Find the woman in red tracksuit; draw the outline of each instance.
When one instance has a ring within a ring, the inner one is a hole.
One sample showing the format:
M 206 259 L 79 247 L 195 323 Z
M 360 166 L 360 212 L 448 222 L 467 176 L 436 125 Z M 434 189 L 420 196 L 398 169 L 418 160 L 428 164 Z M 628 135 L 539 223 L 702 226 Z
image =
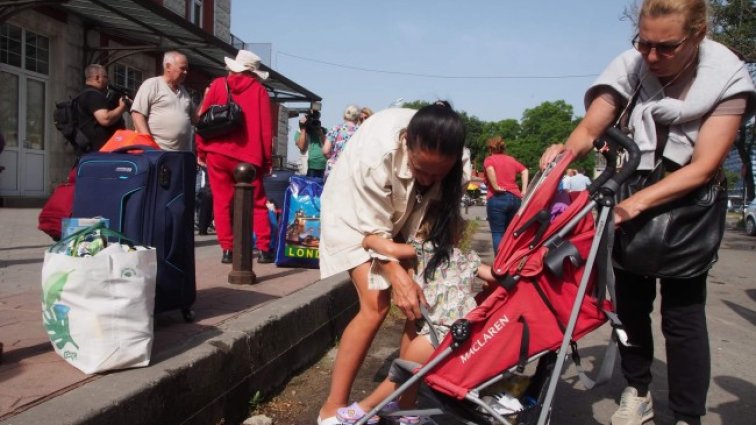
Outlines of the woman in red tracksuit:
M 232 263 L 233 236 L 231 215 L 235 181 L 234 171 L 239 163 L 246 162 L 255 166 L 253 209 L 253 228 L 256 235 L 256 244 L 260 252 L 257 263 L 271 263 L 274 257 L 270 249 L 271 233 L 263 183 L 263 177 L 271 171 L 272 129 L 269 95 L 260 81 L 267 78 L 268 73 L 259 70 L 260 60 L 253 52 L 240 50 L 235 59 L 224 58 L 230 72 L 228 76 L 215 79 L 210 85 L 204 98 L 200 113 L 204 112 L 211 104 L 225 104 L 227 100 L 227 81 L 233 99 L 243 110 L 243 123 L 229 135 L 206 140 L 197 135 L 197 147 L 198 161 L 200 165 L 207 165 L 209 180 L 213 193 L 213 208 L 217 237 L 223 253 L 221 262 Z

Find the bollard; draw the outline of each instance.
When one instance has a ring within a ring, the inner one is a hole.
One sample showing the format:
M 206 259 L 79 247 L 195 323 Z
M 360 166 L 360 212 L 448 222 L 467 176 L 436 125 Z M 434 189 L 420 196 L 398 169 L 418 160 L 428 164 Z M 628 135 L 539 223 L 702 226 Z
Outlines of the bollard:
M 256 276 L 252 269 L 252 227 L 253 187 L 252 182 L 255 178 L 256 172 L 255 167 L 251 164 L 241 162 L 234 172 L 235 183 L 233 214 L 233 233 L 234 239 L 232 269 L 228 276 L 228 282 L 232 284 L 256 284 Z

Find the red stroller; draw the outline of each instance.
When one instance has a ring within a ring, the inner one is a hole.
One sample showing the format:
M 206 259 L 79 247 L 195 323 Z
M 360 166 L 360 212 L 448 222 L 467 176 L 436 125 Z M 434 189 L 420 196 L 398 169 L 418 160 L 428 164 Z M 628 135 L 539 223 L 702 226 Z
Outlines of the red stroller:
M 639 152 L 634 142 L 613 128 L 608 131 L 608 149 L 602 149 L 608 166 L 586 192 L 567 205 L 562 205 L 559 215 L 552 215 L 552 210 L 559 207 L 555 194 L 565 170 L 573 158 L 568 151 L 557 162 L 550 164 L 532 184 L 517 214 L 507 229 L 492 268 L 501 285 L 489 292 L 464 319 L 457 321 L 426 364 L 422 366 L 396 359 L 390 373 L 392 380 L 404 383 L 357 424 L 363 423 L 376 414 L 386 417 L 409 415 L 425 416 L 446 415 L 466 424 L 536 424 L 547 423 L 556 386 L 568 349 L 572 345 L 574 361 L 579 365 L 575 342 L 609 320 L 618 327 L 611 302 L 607 299 L 603 273 L 611 270 L 609 237 L 614 234 L 607 229 L 616 191 L 620 182 L 634 171 L 639 161 Z M 482 396 L 488 387 L 525 370 L 525 365 L 539 359 L 538 367 L 521 399 L 524 408 L 513 415 L 503 414 Z M 423 396 L 438 408 L 388 413 L 379 410 L 421 379 L 426 386 Z M 615 175 L 616 144 L 624 148 L 629 157 L 619 174 Z M 594 219 L 593 211 L 597 206 L 599 211 Z

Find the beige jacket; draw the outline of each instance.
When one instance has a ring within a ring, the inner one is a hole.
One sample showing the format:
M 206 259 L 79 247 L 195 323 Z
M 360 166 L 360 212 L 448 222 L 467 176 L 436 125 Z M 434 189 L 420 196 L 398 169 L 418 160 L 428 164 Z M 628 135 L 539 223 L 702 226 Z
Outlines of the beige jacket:
M 322 278 L 353 268 L 370 260 L 370 254 L 360 246 L 365 235 L 378 234 L 394 237 L 398 235 L 414 209 L 415 197 L 410 195 L 414 185 L 414 180 L 408 168 L 406 147 L 399 137 L 401 130 L 406 128 L 416 110 L 396 108 L 376 113 L 355 132 L 329 175 L 321 196 L 321 220 L 320 269 Z
M 415 181 L 409 169 L 405 144 L 399 137 L 401 130 L 405 129 L 416 111 L 411 109 L 391 108 L 374 114 L 355 132 L 330 173 L 321 196 L 320 270 L 322 279 L 372 260 L 370 255 L 361 245 L 365 235 L 375 234 L 404 240 L 416 233 L 430 200 L 440 196 L 440 183 L 436 184 L 419 199 L 414 195 Z M 466 178 L 469 179 L 469 152 L 465 149 L 464 161 Z

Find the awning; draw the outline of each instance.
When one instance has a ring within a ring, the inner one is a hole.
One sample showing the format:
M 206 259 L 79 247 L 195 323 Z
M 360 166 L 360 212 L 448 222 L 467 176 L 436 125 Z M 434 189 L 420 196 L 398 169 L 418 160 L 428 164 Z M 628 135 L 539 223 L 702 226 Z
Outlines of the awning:
M 49 6 L 78 15 L 84 22 L 85 28 L 99 31 L 105 34 L 133 42 L 136 45 L 118 48 L 95 46 L 84 46 L 94 56 L 107 52 L 107 62 L 112 62 L 129 55 L 148 52 L 161 52 L 173 49 L 177 49 L 186 54 L 193 69 L 200 69 L 208 74 L 216 76 L 224 75 L 226 71 L 223 56 L 235 57 L 238 49 L 192 24 L 180 16 L 150 0 L 27 0 L 19 2 L 26 7 L 30 5 Z M 279 102 L 311 102 L 323 100 L 322 98 L 261 63 L 261 69 L 270 72 L 269 78 L 263 82 L 273 99 Z M 8 3 L 4 1 L 0 1 L 0 5 Z

